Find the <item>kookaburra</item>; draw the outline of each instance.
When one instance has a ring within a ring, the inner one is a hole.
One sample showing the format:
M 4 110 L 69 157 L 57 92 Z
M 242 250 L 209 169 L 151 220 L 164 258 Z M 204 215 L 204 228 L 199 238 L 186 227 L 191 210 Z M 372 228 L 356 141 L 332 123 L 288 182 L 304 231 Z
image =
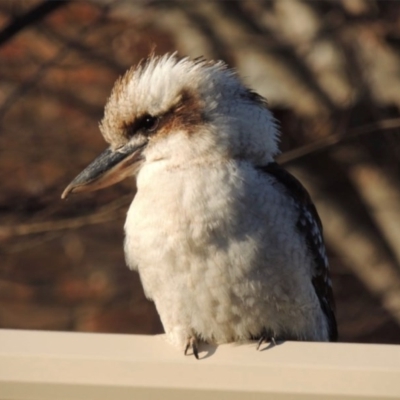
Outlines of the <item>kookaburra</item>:
M 281 340 L 332 341 L 337 339 L 332 291 L 320 220 L 309 195 L 300 183 L 273 160 L 278 153 L 279 131 L 264 98 L 242 84 L 236 73 L 223 63 L 165 55 L 160 57 L 152 56 L 127 72 L 116 82 L 106 106 L 100 129 L 110 147 L 69 184 L 62 197 L 72 193 L 96 190 L 110 185 L 130 176 L 135 177 L 137 191 L 128 212 L 125 227 L 125 253 L 128 266 L 139 273 L 146 296 L 154 301 L 169 340 L 186 351 L 190 348 L 198 359 L 198 343 L 205 342 L 216 344 L 249 340 Z

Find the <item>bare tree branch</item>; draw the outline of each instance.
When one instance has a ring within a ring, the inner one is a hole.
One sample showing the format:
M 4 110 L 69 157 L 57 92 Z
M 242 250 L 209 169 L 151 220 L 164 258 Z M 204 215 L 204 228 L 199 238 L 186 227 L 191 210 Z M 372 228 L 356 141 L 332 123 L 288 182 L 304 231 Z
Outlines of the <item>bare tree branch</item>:
M 15 236 L 21 236 L 40 233 L 50 232 L 68 229 L 75 229 L 83 226 L 101 223 L 114 220 L 124 215 L 126 211 L 123 207 L 127 205 L 132 198 L 132 195 L 126 195 L 114 201 L 101 209 L 97 212 L 92 214 L 71 218 L 52 221 L 38 222 L 36 223 L 16 224 L 9 226 L 0 226 L 0 238 L 4 239 Z
M 33 87 L 38 84 L 40 80 L 44 77 L 49 69 L 59 64 L 66 56 L 70 50 L 69 43 L 65 43 L 59 50 L 56 55 L 46 62 L 43 63 L 40 68 L 35 72 L 31 78 L 24 82 L 11 93 L 4 101 L 0 108 L 0 124 L 4 116 L 17 100 L 20 98 Z M 104 8 L 102 13 L 93 25 L 87 25 L 82 27 L 79 31 L 79 35 L 84 35 L 88 33 L 92 28 L 98 24 L 103 22 L 105 14 L 108 12 L 108 8 Z
M 24 15 L 14 18 L 12 22 L 3 29 L 0 33 L 0 46 L 13 38 L 17 34 L 22 30 L 47 16 L 49 14 L 61 7 L 66 5 L 69 2 L 66 0 L 50 1 L 48 0 L 43 2 L 26 13 Z
M 308 155 L 321 151 L 326 150 L 338 144 L 362 135 L 371 133 L 382 130 L 400 129 L 400 118 L 395 118 L 375 122 L 358 127 L 351 130 L 348 133 L 342 132 L 328 136 L 309 144 L 285 153 L 280 156 L 278 160 L 281 164 L 287 164 L 293 161 L 298 160 Z

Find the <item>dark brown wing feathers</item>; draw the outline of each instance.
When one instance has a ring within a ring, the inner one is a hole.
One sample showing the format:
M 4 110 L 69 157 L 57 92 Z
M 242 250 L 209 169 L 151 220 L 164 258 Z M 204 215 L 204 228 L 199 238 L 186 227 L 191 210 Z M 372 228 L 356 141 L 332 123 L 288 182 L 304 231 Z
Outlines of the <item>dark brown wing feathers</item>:
M 265 166 L 257 167 L 257 169 L 272 176 L 295 201 L 299 212 L 299 217 L 297 223 L 297 229 L 304 235 L 308 247 L 313 257 L 315 265 L 314 274 L 312 281 L 313 286 L 320 302 L 321 308 L 327 317 L 329 325 L 329 335 L 331 341 L 337 341 L 338 334 L 336 320 L 334 312 L 334 301 L 329 272 L 329 267 L 324 245 L 322 224 L 316 209 L 308 193 L 301 183 L 292 175 L 274 162 Z

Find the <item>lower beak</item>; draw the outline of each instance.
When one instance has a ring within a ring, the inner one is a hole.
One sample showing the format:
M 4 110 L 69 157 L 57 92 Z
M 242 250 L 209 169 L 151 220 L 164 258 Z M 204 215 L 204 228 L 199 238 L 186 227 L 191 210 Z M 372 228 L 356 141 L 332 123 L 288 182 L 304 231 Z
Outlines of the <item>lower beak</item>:
M 64 199 L 71 193 L 88 192 L 104 188 L 114 184 L 134 174 L 140 166 L 140 162 L 143 160 L 142 151 L 145 145 L 133 146 L 129 144 L 118 150 L 107 149 L 101 154 L 78 175 L 66 188 L 62 194 L 61 198 Z

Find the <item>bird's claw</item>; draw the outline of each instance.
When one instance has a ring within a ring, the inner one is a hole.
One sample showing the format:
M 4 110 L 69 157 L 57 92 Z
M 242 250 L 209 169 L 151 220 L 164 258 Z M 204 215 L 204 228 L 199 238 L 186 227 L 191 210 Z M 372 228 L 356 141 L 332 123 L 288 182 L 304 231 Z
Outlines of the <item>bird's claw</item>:
M 274 336 L 270 336 L 262 335 L 259 340 L 257 345 L 256 350 L 259 350 L 262 344 L 268 342 L 273 345 L 271 346 L 276 346 L 276 341 Z
M 188 351 L 191 347 L 193 354 L 197 360 L 199 360 L 198 349 L 198 343 L 197 339 L 193 336 L 187 340 L 186 346 L 184 352 L 184 353 L 186 356 Z

